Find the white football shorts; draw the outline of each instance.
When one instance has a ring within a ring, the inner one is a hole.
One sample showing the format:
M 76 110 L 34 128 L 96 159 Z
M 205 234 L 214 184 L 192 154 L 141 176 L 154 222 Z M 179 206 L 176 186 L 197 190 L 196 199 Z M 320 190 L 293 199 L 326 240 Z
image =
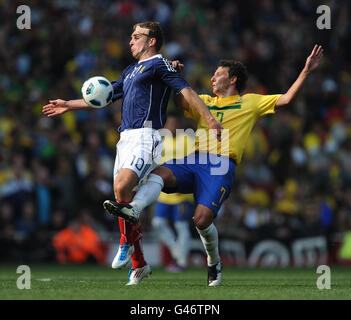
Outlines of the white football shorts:
M 157 130 L 150 128 L 142 128 L 138 129 L 132 129 L 124 130 L 120 135 L 120 139 L 116 146 L 116 157 L 114 167 L 114 180 L 122 168 L 127 168 L 133 170 L 138 176 L 140 185 L 147 178 L 151 171 L 155 169 L 161 161 L 163 145 L 163 141 L 161 136 Z

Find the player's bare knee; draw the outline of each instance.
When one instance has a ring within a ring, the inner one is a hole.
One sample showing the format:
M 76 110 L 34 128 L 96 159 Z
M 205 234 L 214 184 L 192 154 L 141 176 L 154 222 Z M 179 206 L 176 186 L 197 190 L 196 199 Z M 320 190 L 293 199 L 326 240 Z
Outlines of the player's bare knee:
M 157 175 L 161 177 L 163 179 L 165 187 L 175 187 L 177 184 L 177 180 L 172 170 L 166 167 L 161 166 L 152 171 L 152 173 Z
M 195 211 L 194 218 L 194 222 L 197 228 L 201 230 L 205 229 L 210 226 L 213 221 L 214 215 L 214 214 L 211 209 L 210 209 L 203 205 L 199 204 L 196 209 Z
M 125 180 L 120 180 L 122 181 L 116 181 L 114 184 L 114 191 L 116 199 L 120 201 L 131 201 L 131 191 L 128 184 Z
M 205 229 L 212 223 L 212 219 L 205 215 L 195 215 L 193 220 L 196 227 L 201 230 Z

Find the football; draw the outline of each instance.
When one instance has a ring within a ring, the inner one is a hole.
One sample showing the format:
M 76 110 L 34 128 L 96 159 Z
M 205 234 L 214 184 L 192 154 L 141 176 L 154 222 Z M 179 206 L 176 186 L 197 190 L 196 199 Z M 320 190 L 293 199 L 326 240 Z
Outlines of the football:
M 101 108 L 107 106 L 111 102 L 113 95 L 113 89 L 112 85 L 109 80 L 102 76 L 94 76 L 85 81 L 81 89 L 83 98 L 88 105 L 94 108 Z

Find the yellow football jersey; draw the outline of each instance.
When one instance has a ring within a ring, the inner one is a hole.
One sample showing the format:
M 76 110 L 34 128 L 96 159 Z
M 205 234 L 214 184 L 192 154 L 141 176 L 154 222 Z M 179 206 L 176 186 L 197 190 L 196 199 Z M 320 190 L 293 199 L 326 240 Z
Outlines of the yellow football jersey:
M 172 159 L 183 158 L 187 155 L 195 151 L 195 145 L 192 137 L 184 134 L 179 134 L 175 137 L 165 136 L 163 142 L 163 150 L 162 155 L 161 164 Z M 172 205 L 174 204 L 178 204 L 185 201 L 189 201 L 193 202 L 193 194 L 184 194 L 176 193 L 168 194 L 161 192 L 160 197 L 159 195 L 158 201 L 163 203 Z
M 282 94 L 272 95 L 246 94 L 242 96 L 238 95 L 222 98 L 203 95 L 199 96 L 205 103 L 212 114 L 222 125 L 224 129 L 222 133 L 222 141 L 218 142 L 213 134 L 209 134 L 208 125 L 196 110 L 190 106 L 188 111 L 185 111 L 185 116 L 196 120 L 198 124 L 196 133 L 195 148 L 196 151 L 205 151 L 211 153 L 225 155 L 230 157 L 238 164 L 240 163 L 248 138 L 257 120 L 261 117 L 267 114 L 271 114 L 275 113 L 275 109 L 276 103 Z

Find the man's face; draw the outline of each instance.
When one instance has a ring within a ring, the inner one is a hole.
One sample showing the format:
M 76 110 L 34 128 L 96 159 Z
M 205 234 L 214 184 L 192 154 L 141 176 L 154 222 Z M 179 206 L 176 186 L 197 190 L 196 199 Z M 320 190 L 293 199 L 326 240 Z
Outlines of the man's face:
M 131 39 L 129 43 L 133 57 L 138 60 L 141 56 L 148 48 L 148 40 L 149 40 L 147 36 L 143 34 L 134 31 L 131 36 Z
M 229 78 L 229 72 L 228 67 L 218 67 L 211 79 L 213 93 L 217 95 L 219 93 L 223 93 L 227 90 L 231 83 L 231 78 Z

